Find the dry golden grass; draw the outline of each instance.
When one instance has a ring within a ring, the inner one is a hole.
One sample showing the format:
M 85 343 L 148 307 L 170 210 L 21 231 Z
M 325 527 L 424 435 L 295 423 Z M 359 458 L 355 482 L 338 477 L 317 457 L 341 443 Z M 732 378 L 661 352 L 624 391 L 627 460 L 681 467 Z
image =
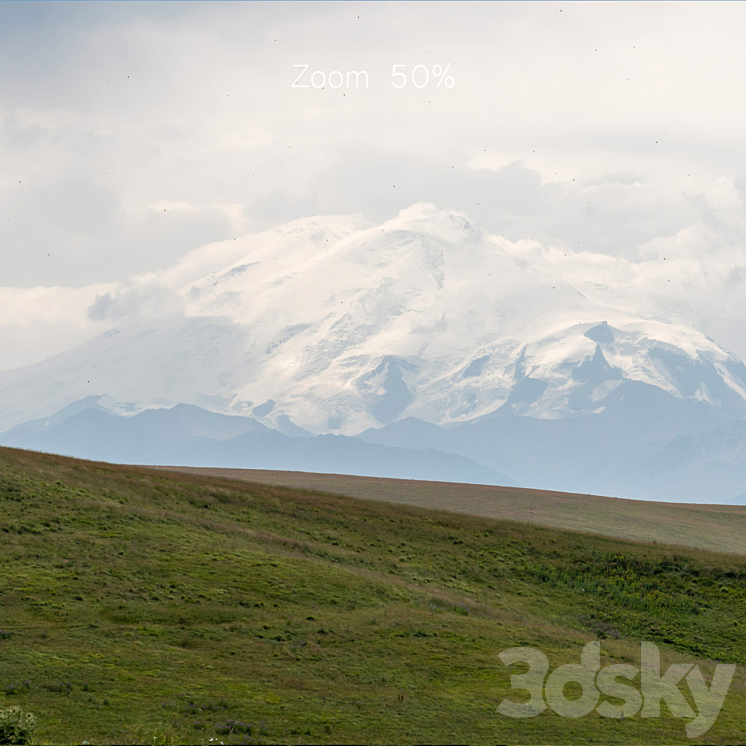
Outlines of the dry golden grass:
M 326 474 L 261 470 L 177 467 L 157 467 L 173 471 L 223 477 L 244 481 L 317 491 L 462 513 L 496 519 L 517 521 L 566 530 L 594 533 L 639 541 L 684 546 L 734 554 L 746 554 L 746 507 L 676 503 L 665 503 L 519 488 Z

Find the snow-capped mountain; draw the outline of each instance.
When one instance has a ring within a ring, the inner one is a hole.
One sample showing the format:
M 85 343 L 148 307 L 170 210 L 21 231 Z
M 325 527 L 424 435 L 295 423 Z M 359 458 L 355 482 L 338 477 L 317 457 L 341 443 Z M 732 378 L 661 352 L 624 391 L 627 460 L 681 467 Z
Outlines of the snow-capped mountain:
M 606 398 L 626 381 L 636 381 L 653 386 L 680 399 L 705 403 L 722 411 L 728 419 L 746 416 L 746 366 L 705 336 L 689 329 L 640 319 L 611 317 L 612 323 L 606 320 L 596 323 L 578 323 L 553 329 L 525 345 L 517 356 L 513 367 L 514 383 L 506 404 L 510 412 L 539 418 L 561 418 L 589 412 L 604 412 Z
M 188 403 L 225 415 L 247 416 L 288 436 L 333 433 L 351 436 L 401 420 L 422 421 L 460 433 L 450 450 L 505 473 L 506 463 L 520 483 L 562 488 L 599 484 L 582 473 L 595 465 L 610 486 L 621 459 L 638 459 L 676 436 L 690 436 L 746 417 L 746 366 L 702 333 L 681 325 L 648 320 L 592 301 L 544 268 L 528 262 L 506 242 L 486 234 L 463 215 L 418 204 L 382 225 L 365 225 L 359 217 L 303 219 L 265 233 L 201 248 L 167 271 L 96 299 L 89 313 L 112 320 L 110 329 L 87 343 L 35 365 L 0 373 L 0 431 L 53 413 L 94 395 L 97 406 L 121 416 Z M 536 437 L 545 445 L 573 431 L 583 444 L 598 428 L 627 433 L 626 439 L 599 434 L 589 452 L 606 441 L 607 453 L 593 461 L 556 459 L 537 469 L 529 451 Z M 566 425 L 537 424 L 565 420 Z M 510 454 L 519 442 L 523 451 Z
M 170 310 L 159 318 L 116 318 L 107 332 L 72 350 L 27 368 L 0 373 L 0 429 L 51 413 L 88 395 L 103 395 L 100 404 L 120 414 L 188 402 L 227 414 L 252 414 L 273 428 L 293 423 L 314 433 L 333 432 L 353 434 L 409 415 L 444 426 L 486 415 L 508 402 L 514 411 L 532 416 L 555 417 L 599 409 L 604 396 L 624 378 L 652 384 L 681 397 L 710 401 L 713 406 L 733 406 L 746 397 L 740 363 L 705 337 L 687 328 L 641 320 L 589 301 L 573 288 L 513 254 L 462 216 L 420 204 L 382 225 L 362 227 L 352 219 L 307 219 L 264 234 L 201 249 L 150 283 L 165 296 Z M 98 298 L 93 310 L 101 314 L 124 303 L 128 291 Z

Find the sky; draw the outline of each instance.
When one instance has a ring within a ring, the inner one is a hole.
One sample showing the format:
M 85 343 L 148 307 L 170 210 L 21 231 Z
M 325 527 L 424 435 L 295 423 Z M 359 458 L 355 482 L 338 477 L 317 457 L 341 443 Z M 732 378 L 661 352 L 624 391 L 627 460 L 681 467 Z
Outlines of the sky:
M 148 284 L 194 249 L 311 215 L 358 215 L 373 225 L 420 201 L 461 212 L 516 251 L 613 304 L 693 326 L 745 358 L 746 274 L 744 193 L 746 184 L 746 46 L 742 43 L 746 9 L 743 3 L 489 2 L 276 2 L 139 2 L 0 2 L 0 231 L 0 371 L 33 363 L 100 333 L 112 321 L 96 311 L 98 297 Z M 347 71 L 367 72 L 367 86 L 347 86 Z

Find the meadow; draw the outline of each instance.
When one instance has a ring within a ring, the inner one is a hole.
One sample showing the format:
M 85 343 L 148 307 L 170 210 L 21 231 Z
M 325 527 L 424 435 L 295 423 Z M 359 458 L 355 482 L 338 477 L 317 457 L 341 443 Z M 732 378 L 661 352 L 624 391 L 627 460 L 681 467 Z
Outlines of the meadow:
M 368 477 L 350 475 L 262 470 L 185 467 L 155 467 L 166 470 L 236 479 L 295 488 L 301 488 L 408 505 L 452 511 L 490 518 L 522 522 L 580 532 L 598 533 L 620 538 L 690 547 L 728 553 L 746 554 L 746 506 L 655 502 L 526 488 Z
M 366 743 L 687 744 L 683 721 L 672 717 L 608 720 L 595 713 L 572 721 L 548 711 L 534 718 L 514 721 L 496 713 L 502 698 L 520 699 L 498 654 L 509 647 L 532 646 L 544 651 L 553 666 L 578 661 L 583 644 L 600 638 L 603 663 L 639 663 L 640 639 L 658 643 L 664 663 L 695 661 L 709 677 L 716 661 L 738 663 L 737 673 L 716 724 L 696 743 L 743 744 L 746 719 L 746 556 L 720 553 L 341 495 L 218 477 L 96 463 L 0 448 L 0 706 L 17 705 L 37 715 L 39 743 Z

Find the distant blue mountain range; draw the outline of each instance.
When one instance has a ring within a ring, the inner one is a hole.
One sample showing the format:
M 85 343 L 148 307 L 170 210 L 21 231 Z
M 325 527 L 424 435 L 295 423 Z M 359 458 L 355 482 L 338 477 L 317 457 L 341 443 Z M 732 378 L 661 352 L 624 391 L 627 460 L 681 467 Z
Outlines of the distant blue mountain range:
M 604 411 L 560 419 L 544 419 L 514 414 L 511 401 L 490 415 L 448 429 L 411 417 L 354 436 L 314 435 L 283 420 L 282 431 L 270 428 L 251 417 L 219 414 L 193 405 L 180 404 L 169 408 L 147 409 L 134 416 L 119 416 L 102 407 L 95 396 L 78 401 L 49 417 L 26 422 L 0 434 L 1 445 L 119 463 L 272 469 L 527 487 L 684 502 L 746 503 L 746 419 L 729 420 L 727 411 L 696 400 L 677 398 L 657 387 L 634 381 L 624 381 L 606 398 Z
M 149 409 L 129 418 L 110 413 L 97 403 L 99 397 L 90 397 L 65 408 L 51 417 L 27 422 L 0 435 L 0 445 L 55 453 L 93 460 L 135 464 L 209 466 L 322 472 L 398 478 L 512 486 L 516 484 L 513 479 L 462 455 L 440 451 L 433 448 L 407 448 L 368 442 L 352 437 L 333 435 L 312 436 L 298 428 L 300 435 L 290 436 L 268 428 L 251 417 L 231 416 L 211 412 L 196 406 L 181 404 L 168 409 Z

